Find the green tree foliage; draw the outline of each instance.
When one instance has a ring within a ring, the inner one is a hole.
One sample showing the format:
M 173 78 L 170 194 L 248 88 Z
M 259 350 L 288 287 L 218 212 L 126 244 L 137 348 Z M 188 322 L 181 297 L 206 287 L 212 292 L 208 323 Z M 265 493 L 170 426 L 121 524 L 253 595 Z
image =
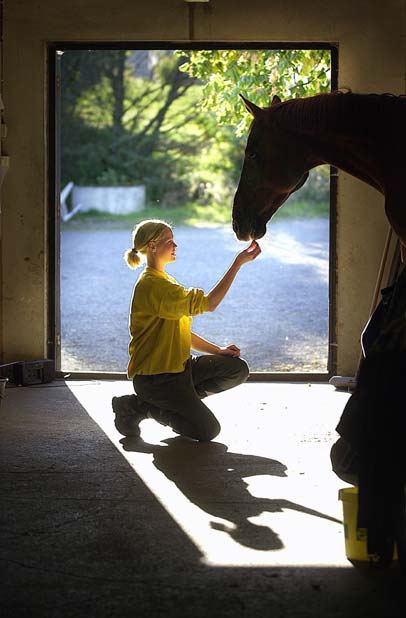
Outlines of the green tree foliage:
M 132 51 L 120 50 L 64 51 L 61 60 L 62 91 L 61 104 L 61 170 L 63 183 L 70 181 L 83 185 L 146 185 L 148 203 L 171 206 L 192 202 L 200 204 L 229 203 L 238 179 L 245 143 L 245 137 L 250 118 L 238 96 L 240 91 L 259 105 L 267 106 L 273 93 L 283 97 L 308 95 L 327 90 L 329 85 L 329 52 L 310 50 L 224 50 L 196 51 L 144 50 Z
M 180 66 L 180 70 L 201 81 L 204 85 L 200 102 L 201 108 L 215 115 L 220 125 L 233 126 L 234 135 L 243 140 L 234 138 L 234 153 L 241 156 L 251 119 L 239 97 L 240 93 L 263 108 L 269 106 L 273 96 L 278 95 L 283 101 L 289 98 L 310 96 L 329 91 L 331 82 L 331 59 L 329 50 L 301 49 L 277 50 L 230 50 L 190 50 L 181 52 L 188 59 Z M 299 193 L 294 194 L 292 200 L 298 202 L 322 203 L 328 213 L 329 181 L 329 166 L 322 166 L 312 171 L 309 180 Z
M 113 51 L 71 51 L 64 54 L 62 60 L 62 104 L 61 108 L 62 144 L 62 177 L 64 182 L 73 179 L 76 184 L 103 185 L 147 184 L 152 194 L 162 194 L 168 184 L 173 188 L 177 183 L 176 170 L 176 151 L 181 145 L 176 138 L 178 126 L 187 123 L 188 119 L 181 107 L 185 105 L 188 91 L 194 84 L 196 80 L 177 69 L 183 58 L 163 52 L 155 52 L 152 66 L 148 66 L 149 55 L 131 59 L 131 52 L 123 50 Z M 181 146 L 186 150 L 199 147 L 193 135 L 185 136 Z M 175 107 L 182 117 L 182 123 L 172 113 Z M 145 66 L 141 68 L 141 59 Z
M 230 50 L 189 50 L 181 53 L 188 58 L 180 67 L 180 71 L 185 71 L 191 76 L 200 79 L 204 85 L 203 89 L 202 108 L 214 112 L 221 124 L 234 125 L 238 135 L 245 133 L 251 119 L 247 115 L 238 95 L 241 93 L 258 105 L 264 107 L 268 106 L 273 95 L 277 94 L 282 100 L 287 98 L 307 96 L 330 90 L 330 53 L 326 50 Z

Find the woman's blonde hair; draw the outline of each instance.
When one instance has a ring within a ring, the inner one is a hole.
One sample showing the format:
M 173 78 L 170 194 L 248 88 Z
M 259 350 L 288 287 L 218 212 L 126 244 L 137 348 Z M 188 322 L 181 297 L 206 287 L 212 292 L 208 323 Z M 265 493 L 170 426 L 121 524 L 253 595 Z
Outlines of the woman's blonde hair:
M 142 263 L 142 256 L 145 256 L 148 244 L 151 241 L 158 241 L 166 230 L 172 230 L 172 227 L 164 221 L 156 219 L 140 221 L 133 229 L 132 236 L 133 245 L 131 249 L 126 250 L 124 254 L 124 258 L 127 264 L 130 268 L 135 269 Z

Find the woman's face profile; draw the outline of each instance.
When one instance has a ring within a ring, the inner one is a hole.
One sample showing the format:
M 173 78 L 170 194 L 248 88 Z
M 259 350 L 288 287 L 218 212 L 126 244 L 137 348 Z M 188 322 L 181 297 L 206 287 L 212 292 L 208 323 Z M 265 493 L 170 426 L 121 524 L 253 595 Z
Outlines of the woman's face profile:
M 176 260 L 176 250 L 177 246 L 174 240 L 173 234 L 172 230 L 168 229 L 168 230 L 164 232 L 162 236 L 156 245 L 156 256 L 161 263 L 165 264 L 173 262 Z

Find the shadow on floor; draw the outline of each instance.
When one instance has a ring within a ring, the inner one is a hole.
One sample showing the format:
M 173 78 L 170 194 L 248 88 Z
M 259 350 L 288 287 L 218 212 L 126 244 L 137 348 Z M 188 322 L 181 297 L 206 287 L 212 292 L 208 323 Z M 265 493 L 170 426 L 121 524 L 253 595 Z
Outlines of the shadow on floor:
M 363 616 L 396 618 L 404 615 L 403 582 L 396 569 L 380 572 L 354 568 L 282 567 L 218 567 L 205 564 L 199 551 L 66 387 L 58 386 L 10 389 L 0 411 L 0 491 L 1 567 L 0 604 L 4 618 L 131 618 L 190 618 L 250 618 L 256 616 L 346 618 Z M 253 473 L 283 476 L 286 470 L 282 463 L 269 459 L 229 453 L 223 444 L 198 446 L 178 440 L 168 440 L 167 444 L 153 453 L 156 466 L 192 500 L 207 512 L 236 524 L 238 543 L 274 548 L 278 541 L 272 533 L 259 529 L 252 537 L 245 527 L 246 518 L 264 509 L 303 508 L 276 500 L 261 501 L 248 494 L 243 478 Z M 231 504 L 213 504 L 226 487 Z M 195 467 L 187 466 L 193 448 Z
M 211 522 L 212 528 L 228 533 L 234 540 L 244 546 L 263 551 L 277 550 L 283 548 L 283 542 L 275 532 L 268 527 L 249 522 L 249 518 L 257 516 L 264 512 L 280 512 L 285 509 L 291 509 L 339 523 L 341 521 L 319 512 L 283 499 L 262 499 L 251 495 L 247 489 L 248 485 L 243 478 L 260 475 L 286 477 L 286 466 L 280 462 L 269 458 L 229 452 L 226 445 L 218 442 L 200 443 L 179 437 L 162 441 L 168 446 L 149 444 L 137 438 L 125 438 L 120 441 L 125 450 L 153 454 L 153 464 L 170 480 L 175 483 L 179 490 L 193 503 L 207 513 L 230 522 L 230 526 L 217 522 Z

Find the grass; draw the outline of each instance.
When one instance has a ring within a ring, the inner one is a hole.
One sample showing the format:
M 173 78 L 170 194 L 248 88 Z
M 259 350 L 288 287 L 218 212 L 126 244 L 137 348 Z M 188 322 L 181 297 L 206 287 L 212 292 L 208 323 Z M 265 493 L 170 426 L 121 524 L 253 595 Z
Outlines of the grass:
M 320 202 L 297 200 L 294 198 L 291 199 L 282 206 L 275 216 L 280 220 L 283 219 L 299 219 L 304 218 L 329 217 L 329 202 Z
M 66 227 L 76 227 L 88 224 L 94 225 L 108 223 L 114 223 L 114 227 L 123 227 L 127 228 L 144 219 L 160 218 L 175 226 L 210 226 L 231 225 L 231 206 L 209 205 L 202 205 L 191 203 L 180 206 L 168 208 L 153 206 L 148 206 L 140 212 L 126 215 L 116 215 L 93 210 L 85 213 L 79 213 L 70 221 L 62 225 Z M 292 200 L 284 205 L 276 215 L 278 220 L 304 218 L 327 217 L 329 213 L 329 207 L 327 203 L 309 202 Z

